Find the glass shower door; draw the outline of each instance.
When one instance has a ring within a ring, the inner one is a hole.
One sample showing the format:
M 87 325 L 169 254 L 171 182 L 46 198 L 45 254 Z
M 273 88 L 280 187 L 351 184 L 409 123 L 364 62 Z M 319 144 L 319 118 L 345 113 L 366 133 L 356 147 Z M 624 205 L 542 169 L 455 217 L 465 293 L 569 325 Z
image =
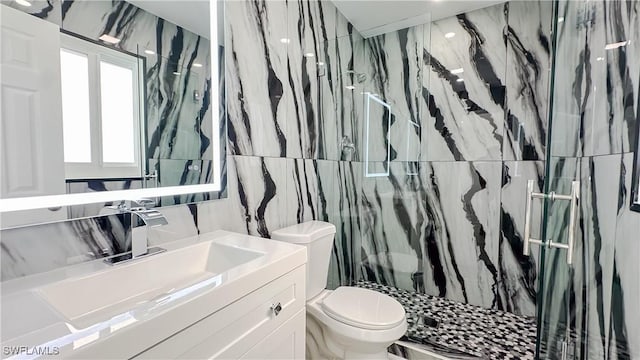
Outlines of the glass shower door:
M 615 256 L 617 235 L 616 217 L 628 203 L 624 198 L 620 178 L 624 179 L 624 167 L 621 162 L 633 141 L 628 130 L 635 122 L 634 102 L 637 98 L 637 65 L 638 51 L 634 45 L 640 26 L 637 11 L 640 7 L 637 0 L 609 1 L 571 0 L 555 0 L 554 4 L 551 84 L 550 89 L 549 124 L 544 189 L 538 193 L 531 182 L 527 194 L 527 227 L 525 231 L 525 253 L 539 252 L 540 266 L 537 306 L 538 329 L 537 352 L 538 359 L 594 359 L 625 358 L 624 351 L 617 348 L 624 333 L 616 329 L 616 318 L 611 314 L 623 295 L 616 288 Z M 532 210 L 534 202 L 542 205 L 542 229 L 539 233 L 529 225 L 541 214 Z

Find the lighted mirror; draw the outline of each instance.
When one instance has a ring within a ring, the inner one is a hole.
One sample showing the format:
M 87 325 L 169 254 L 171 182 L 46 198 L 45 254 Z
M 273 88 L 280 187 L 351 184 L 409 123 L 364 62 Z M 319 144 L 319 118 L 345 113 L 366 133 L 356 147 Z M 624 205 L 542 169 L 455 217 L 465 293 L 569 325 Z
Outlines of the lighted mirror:
M 2 128 L 1 191 L 2 228 L 97 215 L 105 202 L 152 196 L 160 206 L 197 202 L 225 196 L 225 134 L 221 79 L 221 23 L 222 5 L 214 0 L 192 1 L 95 0 L 31 1 L 29 6 L 19 2 L 2 0 L 1 43 Z

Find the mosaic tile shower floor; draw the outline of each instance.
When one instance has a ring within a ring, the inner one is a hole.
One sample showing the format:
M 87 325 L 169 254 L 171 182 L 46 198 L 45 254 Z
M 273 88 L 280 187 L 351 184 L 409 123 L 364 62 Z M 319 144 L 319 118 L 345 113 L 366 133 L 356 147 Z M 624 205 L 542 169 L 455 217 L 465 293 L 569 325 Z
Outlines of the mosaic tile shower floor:
M 535 359 L 536 327 L 535 319 L 516 315 L 502 311 L 486 309 L 437 297 L 417 293 L 366 281 L 359 281 L 354 286 L 375 290 L 393 297 L 402 304 L 406 311 L 409 327 L 403 340 L 422 344 L 430 351 L 449 358 L 502 359 Z

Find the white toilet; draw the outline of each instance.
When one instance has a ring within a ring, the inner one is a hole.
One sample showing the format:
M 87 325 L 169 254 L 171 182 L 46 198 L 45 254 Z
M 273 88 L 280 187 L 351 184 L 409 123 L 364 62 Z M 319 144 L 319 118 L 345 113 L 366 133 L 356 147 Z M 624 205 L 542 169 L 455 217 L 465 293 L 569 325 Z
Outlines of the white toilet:
M 386 295 L 370 290 L 354 287 L 342 286 L 333 291 L 325 290 L 332 246 L 336 230 L 334 225 L 324 222 L 312 221 L 277 230 L 272 232 L 273 239 L 307 246 L 307 280 L 306 293 L 307 297 L 306 308 L 307 312 L 306 351 L 307 359 L 331 358 L 348 359 L 387 359 L 387 347 L 404 335 L 407 325 L 404 308 L 397 301 Z

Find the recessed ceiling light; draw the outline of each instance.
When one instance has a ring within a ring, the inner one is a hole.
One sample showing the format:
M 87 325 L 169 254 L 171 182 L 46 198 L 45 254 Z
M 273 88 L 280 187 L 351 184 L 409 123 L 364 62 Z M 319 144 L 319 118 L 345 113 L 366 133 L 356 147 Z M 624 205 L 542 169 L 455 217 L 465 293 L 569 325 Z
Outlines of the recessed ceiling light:
M 317 62 L 317 65 L 319 66 L 323 66 L 326 64 L 323 62 Z
M 560 23 L 564 21 L 564 17 L 559 17 L 558 20 L 559 24 Z
M 456 68 L 458 69 L 454 69 L 450 71 L 452 75 L 453 74 L 459 74 L 464 72 L 464 69 L 462 68 Z
M 444 35 L 445 37 L 445 38 L 449 39 L 455 37 L 456 33 L 455 35 L 455 32 L 449 32 Z
M 173 76 L 174 75 L 178 76 L 182 74 L 179 72 L 173 72 Z
M 606 50 L 611 50 L 626 46 L 626 45 L 630 44 L 630 40 L 626 41 L 607 44 L 605 47 Z
M 604 57 L 597 57 L 597 59 L 595 60 L 599 61 L 603 61 L 604 59 Z
M 349 90 L 354 90 L 356 87 L 352 85 L 348 85 L 344 87 Z
M 193 63 L 193 67 L 197 67 L 199 68 L 203 66 L 202 64 L 198 63 Z
M 303 55 L 306 57 L 314 57 L 315 55 L 315 54 L 311 52 L 308 52 Z
M 281 37 L 280 42 L 284 44 L 288 44 L 292 41 L 288 38 L 282 38 Z
M 459 78 L 455 81 L 459 82 L 463 82 L 465 80 L 461 78 Z
M 147 48 L 144 52 L 149 55 L 154 55 L 157 54 L 153 51 L 148 49 Z
M 25 0 L 15 0 L 17 4 L 18 4 L 22 6 L 29 7 L 33 5 L 29 2 L 30 1 Z
M 107 34 L 104 34 L 100 36 L 99 39 L 105 42 L 112 44 L 116 44 L 120 42 L 122 40 L 120 39 Z

